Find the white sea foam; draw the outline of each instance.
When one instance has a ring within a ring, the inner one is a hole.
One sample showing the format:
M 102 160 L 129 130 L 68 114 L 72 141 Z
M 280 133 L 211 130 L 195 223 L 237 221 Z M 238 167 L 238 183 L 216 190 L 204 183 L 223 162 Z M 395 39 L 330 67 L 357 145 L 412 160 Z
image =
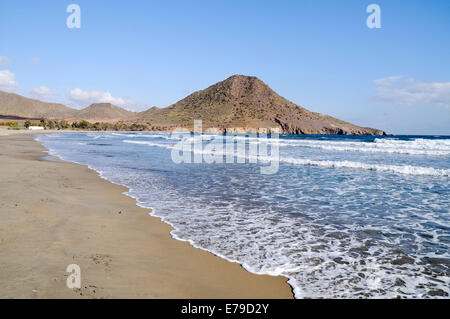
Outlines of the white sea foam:
M 391 172 L 400 174 L 413 175 L 425 175 L 439 177 L 446 177 L 450 176 L 450 169 L 438 169 L 430 167 L 425 167 L 406 165 L 399 166 L 395 165 L 374 164 L 370 164 L 358 162 L 346 161 L 322 161 L 306 159 L 286 158 L 281 158 L 280 161 L 286 163 L 296 165 L 301 165 L 314 166 L 328 168 L 338 168 L 359 169 L 375 171 L 380 172 Z
M 406 140 L 383 138 L 377 138 L 372 142 L 350 141 L 331 141 L 300 139 L 281 139 L 276 142 L 282 147 L 300 147 L 313 148 L 331 151 L 353 152 L 376 153 L 402 154 L 436 156 L 450 156 L 450 140 L 446 139 L 437 139 L 433 140 L 420 138 Z M 232 135 L 222 137 L 228 140 L 245 140 L 254 143 L 273 143 L 274 139 L 263 137 Z M 185 142 L 191 142 L 200 140 L 204 141 L 208 141 L 218 136 L 216 135 L 204 134 L 184 137 Z M 155 136 L 169 140 L 180 140 L 181 137 L 162 133 L 157 135 L 153 134 L 145 136 L 150 137 Z
M 428 140 L 420 138 L 408 140 L 404 140 L 383 138 L 383 139 L 378 138 L 373 142 L 349 141 L 328 141 L 301 139 L 279 139 L 279 146 L 290 147 L 301 147 L 321 149 L 331 151 L 354 152 L 377 153 L 404 154 L 417 155 L 444 156 L 450 156 L 450 140 L 444 139 Z M 260 138 L 236 136 L 230 138 L 237 139 L 245 139 L 257 143 L 265 142 L 269 143 L 273 140 L 269 138 Z
M 115 136 L 120 136 L 129 138 L 133 138 L 135 135 L 123 133 L 118 133 L 112 132 L 114 133 L 110 133 Z
M 171 145 L 158 143 L 147 141 L 139 141 L 127 140 L 122 141 L 125 143 L 137 144 L 151 146 L 164 148 L 169 149 L 180 149 L 176 147 Z
M 450 177 L 450 169 L 440 169 L 436 168 L 407 165 L 372 164 L 359 162 L 349 161 L 316 160 L 305 158 L 296 158 L 280 156 L 280 162 L 293 165 L 313 166 L 327 168 L 359 169 L 380 172 L 387 172 L 410 175 L 425 175 L 439 177 Z M 164 148 L 169 149 L 174 149 L 182 151 L 183 149 L 177 146 L 146 141 L 142 141 L 124 140 L 123 142 Z M 235 157 L 240 157 L 249 160 L 250 158 L 264 162 L 269 162 L 273 161 L 273 157 L 252 157 L 238 152 Z M 216 153 L 211 151 L 195 150 L 192 147 L 191 151 L 192 153 L 209 154 L 211 155 Z M 225 156 L 227 154 L 224 150 Z
M 409 141 L 390 139 L 376 139 L 373 143 L 363 142 L 350 142 L 310 141 L 305 140 L 297 141 L 292 145 L 307 147 L 324 149 L 322 150 L 339 151 L 365 152 L 380 153 L 403 154 L 420 155 L 443 156 L 450 156 L 450 144 L 448 140 L 432 140 L 416 139 Z

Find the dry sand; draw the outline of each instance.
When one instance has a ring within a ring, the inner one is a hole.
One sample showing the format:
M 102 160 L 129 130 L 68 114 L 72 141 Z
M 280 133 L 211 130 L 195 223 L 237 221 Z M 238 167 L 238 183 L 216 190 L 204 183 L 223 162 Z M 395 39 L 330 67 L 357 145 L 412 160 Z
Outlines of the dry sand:
M 135 200 L 122 194 L 126 188 L 107 182 L 85 166 L 59 161 L 43 160 L 45 148 L 34 140 L 34 136 L 25 131 L 0 131 L 0 135 L 14 133 L 0 138 L 0 298 L 7 298 L 293 298 L 285 278 L 251 274 L 235 263 L 231 263 L 211 254 L 171 238 L 169 234 L 171 227 L 158 219 L 148 215 L 148 210 L 136 206 Z M 69 289 L 66 285 L 66 267 L 70 264 L 78 264 L 81 268 L 81 289 Z

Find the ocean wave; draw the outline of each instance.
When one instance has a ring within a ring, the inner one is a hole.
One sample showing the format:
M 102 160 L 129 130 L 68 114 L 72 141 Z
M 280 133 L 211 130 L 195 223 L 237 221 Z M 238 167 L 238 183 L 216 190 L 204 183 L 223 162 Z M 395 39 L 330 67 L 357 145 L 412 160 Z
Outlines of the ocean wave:
M 450 176 L 450 170 L 446 169 L 438 169 L 430 167 L 426 167 L 406 165 L 396 165 L 374 164 L 363 163 L 359 162 L 347 161 L 323 161 L 306 159 L 286 158 L 281 158 L 280 161 L 285 163 L 297 165 L 301 165 L 314 166 L 328 168 L 339 168 L 360 169 L 381 172 L 391 172 L 400 174 L 411 175 L 425 175 L 439 177 L 446 177 Z
M 176 147 L 168 144 L 163 144 L 147 141 L 139 141 L 129 140 L 125 140 L 122 142 L 126 143 L 143 145 L 159 147 L 163 148 L 172 149 L 177 149 Z
M 162 138 L 168 140 L 181 140 L 182 138 L 187 142 L 202 141 L 206 142 L 219 137 L 224 139 L 237 141 L 244 140 L 250 143 L 277 143 L 281 147 L 301 147 L 319 149 L 330 151 L 348 152 L 380 153 L 414 155 L 435 156 L 450 156 L 450 139 L 434 139 L 434 140 L 419 138 L 408 140 L 404 140 L 384 138 L 376 138 L 373 142 L 351 141 L 330 141 L 318 140 L 296 139 L 276 139 L 264 137 L 248 136 L 230 135 L 226 136 L 206 134 L 180 137 L 179 135 L 159 134 L 149 134 L 144 136 Z
M 423 175 L 437 177 L 450 177 L 450 169 L 439 169 L 430 167 L 426 167 L 407 165 L 398 165 L 376 164 L 358 162 L 350 161 L 316 160 L 305 158 L 284 157 L 280 156 L 279 161 L 283 163 L 294 165 L 311 166 L 326 168 L 353 169 L 359 169 L 380 172 L 385 172 L 409 175 Z M 123 140 L 124 143 L 138 144 L 175 150 L 183 151 L 183 149 L 179 147 L 167 144 L 163 144 L 147 141 L 143 141 Z M 232 153 L 237 157 L 249 160 L 265 162 L 270 162 L 274 161 L 274 157 L 250 156 L 246 154 L 238 153 Z M 214 151 L 194 150 L 193 148 L 189 151 L 195 154 L 214 155 L 218 153 Z M 228 155 L 224 150 L 223 155 Z
M 116 133 L 115 132 L 111 133 L 112 135 L 117 136 L 129 137 L 131 138 L 135 137 L 135 135 L 123 133 Z
M 353 152 L 385 153 L 396 154 L 422 155 L 433 156 L 450 156 L 450 140 L 442 139 L 431 140 L 421 139 L 415 139 L 407 141 L 395 139 L 383 139 L 377 138 L 372 142 L 350 141 L 332 141 L 284 139 L 279 139 L 278 142 L 279 146 L 290 147 L 302 147 L 320 149 L 330 151 Z M 248 141 L 259 143 L 264 142 L 269 143 L 275 141 L 269 138 L 239 137 L 233 137 L 233 139 L 248 139 Z

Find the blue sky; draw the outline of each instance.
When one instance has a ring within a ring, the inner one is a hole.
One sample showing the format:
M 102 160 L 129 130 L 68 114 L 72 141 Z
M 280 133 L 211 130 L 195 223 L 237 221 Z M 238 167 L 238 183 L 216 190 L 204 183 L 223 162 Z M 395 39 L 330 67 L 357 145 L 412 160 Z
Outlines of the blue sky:
M 80 1 L 37 1 L 3 0 L 0 4 L 0 89 L 48 101 L 58 101 L 74 107 L 83 107 L 92 102 L 103 100 L 140 110 L 153 106 L 168 106 L 191 93 L 235 74 L 257 75 L 282 96 L 313 111 L 324 113 L 361 125 L 374 127 L 398 134 L 450 134 L 450 1 L 381 0 L 311 1 L 230 1 Z M 368 29 L 366 7 L 373 2 L 381 7 L 381 29 Z M 68 29 L 66 8 L 73 2 L 81 7 L 81 29 Z

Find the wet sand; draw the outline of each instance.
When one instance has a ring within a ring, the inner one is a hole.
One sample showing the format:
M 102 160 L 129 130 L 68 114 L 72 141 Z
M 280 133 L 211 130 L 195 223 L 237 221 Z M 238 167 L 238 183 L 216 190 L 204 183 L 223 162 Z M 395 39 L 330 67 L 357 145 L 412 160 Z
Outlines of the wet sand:
M 135 200 L 123 194 L 127 189 L 100 178 L 97 173 L 84 166 L 46 158 L 45 148 L 34 140 L 35 135 L 25 131 L 9 132 L 0 131 L 0 298 L 292 298 L 292 292 L 285 278 L 251 274 L 238 264 L 229 262 L 211 254 L 170 237 L 171 227 L 158 219 L 148 215 L 148 210 L 136 206 Z M 67 274 L 66 267 L 70 264 L 78 264 L 81 269 L 81 289 L 69 289 L 66 285 Z

